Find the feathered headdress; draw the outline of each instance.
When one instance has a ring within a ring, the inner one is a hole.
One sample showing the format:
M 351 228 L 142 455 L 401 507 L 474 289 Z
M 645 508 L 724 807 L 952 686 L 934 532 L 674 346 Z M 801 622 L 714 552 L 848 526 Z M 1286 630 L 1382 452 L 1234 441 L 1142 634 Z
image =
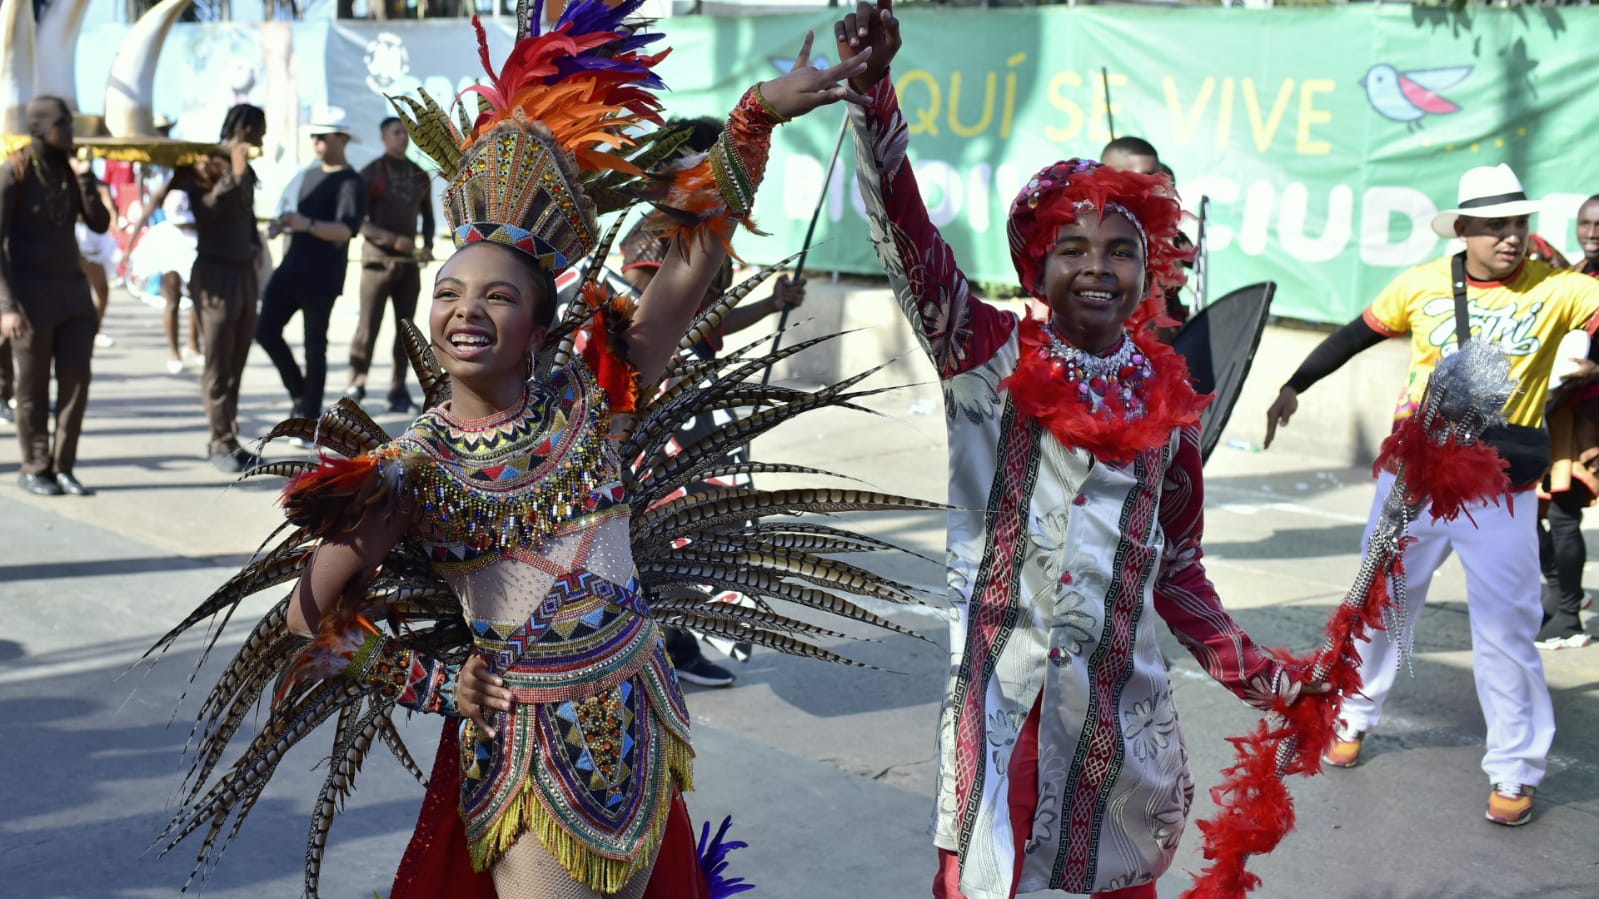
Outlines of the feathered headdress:
M 650 92 L 665 87 L 653 70 L 669 51 L 649 54 L 643 50 L 662 35 L 639 33 L 623 20 L 638 9 L 644 0 L 627 0 L 613 7 L 599 0 L 573 0 L 552 30 L 541 31 L 543 0 L 530 4 L 524 0 L 518 4 L 516 44 L 498 73 L 491 66 L 485 29 L 474 16 L 479 52 L 489 82 L 465 89 L 455 100 L 456 121 L 425 91 L 418 98 L 389 97 L 418 147 L 435 161 L 448 184 L 444 194 L 445 216 L 457 247 L 480 241 L 497 242 L 526 252 L 548 271 L 558 272 L 593 249 L 596 241 L 595 214 L 619 209 L 627 201 L 628 187 L 650 164 L 671 152 L 665 141 L 635 141 L 626 133 L 645 122 L 661 123 L 659 100 Z M 466 95 L 475 96 L 476 116 L 467 113 Z
M 1174 241 L 1183 212 L 1169 181 L 1156 176 L 1117 171 L 1092 160 L 1072 159 L 1047 165 L 1031 178 L 1012 202 L 1007 228 L 1012 258 L 1023 289 L 1043 301 L 1042 261 L 1055 244 L 1059 228 L 1076 220 L 1084 209 L 1123 214 L 1136 226 L 1143 238 L 1148 277 L 1145 296 L 1133 318 L 1136 327 L 1163 312 L 1165 290 L 1183 285 L 1184 276 L 1179 265 L 1193 253 L 1178 248 Z

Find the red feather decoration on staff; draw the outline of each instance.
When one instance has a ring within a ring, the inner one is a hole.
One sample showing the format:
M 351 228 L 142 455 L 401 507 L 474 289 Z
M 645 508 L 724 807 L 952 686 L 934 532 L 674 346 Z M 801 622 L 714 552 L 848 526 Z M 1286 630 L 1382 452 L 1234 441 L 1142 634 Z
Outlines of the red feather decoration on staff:
M 1447 379 L 1470 386 L 1473 379 L 1489 382 L 1464 398 L 1441 399 L 1440 375 L 1435 375 L 1422 411 L 1400 423 L 1383 444 L 1375 469 L 1395 473 L 1394 495 L 1406 501 L 1383 509 L 1381 522 L 1397 527 L 1387 539 L 1372 538 L 1356 585 L 1330 617 L 1320 649 L 1304 658 L 1278 653 L 1279 662 L 1299 673 L 1300 684 L 1322 682 L 1330 686 L 1327 693 L 1276 698 L 1270 715 L 1245 736 L 1229 738 L 1235 749 L 1235 764 L 1221 772 L 1224 781 L 1210 792 L 1219 811 L 1198 825 L 1205 838 L 1204 857 L 1212 862 L 1197 877 L 1183 899 L 1238 899 L 1260 885 L 1260 878 L 1246 869 L 1248 856 L 1271 852 L 1295 825 L 1294 803 L 1282 778 L 1289 774 L 1315 775 L 1321 771 L 1322 757 L 1334 741 L 1344 699 L 1362 690 L 1359 642 L 1369 642 L 1370 631 L 1384 628 L 1385 613 L 1397 608 L 1393 585 L 1403 586 L 1404 527 L 1424 505 L 1434 521 L 1470 517 L 1469 507 L 1509 496 L 1504 460 L 1489 446 L 1475 439 L 1484 427 L 1503 420 L 1499 412 L 1508 391 L 1490 382 L 1496 377 L 1503 381 L 1502 359 L 1474 347 L 1449 364 Z M 1446 407 L 1461 420 L 1444 419 Z

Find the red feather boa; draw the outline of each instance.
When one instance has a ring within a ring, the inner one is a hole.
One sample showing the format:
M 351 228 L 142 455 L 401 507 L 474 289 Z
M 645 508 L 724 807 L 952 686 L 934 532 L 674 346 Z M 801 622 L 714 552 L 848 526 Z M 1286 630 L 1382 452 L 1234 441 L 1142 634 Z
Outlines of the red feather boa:
M 1204 856 L 1213 863 L 1204 869 L 1182 899 L 1237 899 L 1260 885 L 1260 878 L 1246 869 L 1247 856 L 1269 853 L 1296 824 L 1292 799 L 1276 768 L 1279 748 L 1292 740 L 1293 752 L 1283 774 L 1320 774 L 1323 756 L 1334 741 L 1344 699 L 1361 691 L 1359 642 L 1369 642 L 1370 631 L 1384 629 L 1383 613 L 1394 605 L 1388 583 L 1403 576 L 1403 538 L 1400 553 L 1387 558 L 1361 601 L 1341 603 L 1328 619 L 1324 652 L 1301 658 L 1278 652 L 1280 662 L 1302 672 L 1301 681 L 1310 681 L 1317 663 L 1328 660 L 1328 671 L 1321 679 L 1331 687 L 1327 694 L 1301 695 L 1295 703 L 1277 699 L 1271 711 L 1273 717 L 1262 721 L 1246 736 L 1228 738 L 1235 748 L 1236 764 L 1222 771 L 1223 782 L 1210 791 L 1219 812 L 1198 825 L 1205 838 Z M 1401 423 L 1385 441 L 1374 470 L 1403 471 L 1407 493 L 1427 499 L 1433 519 L 1454 520 L 1476 502 L 1494 501 L 1509 488 L 1503 461 L 1491 446 L 1477 442 L 1462 443 L 1452 436 L 1442 445 L 1431 442 L 1422 423 L 1414 416 Z
M 1164 445 L 1178 428 L 1196 425 L 1210 397 L 1196 395 L 1184 359 L 1146 330 L 1133 334 L 1134 345 L 1149 359 L 1155 374 L 1137 388 L 1137 398 L 1143 407 L 1143 416 L 1130 419 L 1120 397 L 1112 396 L 1096 413 L 1079 397 L 1076 386 L 1067 380 L 1062 362 L 1048 354 L 1049 340 L 1044 322 L 1028 316 L 1019 325 L 1020 356 L 1015 372 L 1000 383 L 1000 389 L 1008 390 L 1018 410 L 1042 423 L 1065 446 L 1086 450 L 1100 460 L 1114 464 L 1126 464 L 1143 451 Z

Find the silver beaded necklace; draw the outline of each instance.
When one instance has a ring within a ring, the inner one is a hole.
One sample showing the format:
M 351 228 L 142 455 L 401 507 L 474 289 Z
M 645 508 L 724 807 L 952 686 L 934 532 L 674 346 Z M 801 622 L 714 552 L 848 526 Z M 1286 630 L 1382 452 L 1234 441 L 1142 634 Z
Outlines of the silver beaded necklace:
M 1115 350 L 1105 356 L 1089 353 L 1067 343 L 1056 334 L 1052 323 L 1044 327 L 1050 343 L 1045 352 L 1062 363 L 1066 380 L 1077 385 L 1078 398 L 1089 405 L 1094 412 L 1098 412 L 1110 396 L 1118 396 L 1129 418 L 1143 415 L 1137 387 L 1154 374 L 1153 365 L 1124 331 Z

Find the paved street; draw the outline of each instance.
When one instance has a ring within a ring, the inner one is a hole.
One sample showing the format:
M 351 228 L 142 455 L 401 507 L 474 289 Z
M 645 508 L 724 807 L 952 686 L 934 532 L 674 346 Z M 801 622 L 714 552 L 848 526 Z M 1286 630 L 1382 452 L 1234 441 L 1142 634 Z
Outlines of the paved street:
M 0 896 L 29 898 L 174 896 L 197 846 L 186 843 L 162 860 L 150 850 L 185 771 L 179 757 L 214 661 L 201 666 L 198 633 L 152 663 L 139 661 L 145 649 L 249 556 L 276 521 L 275 481 L 229 484 L 207 465 L 197 374 L 167 375 L 158 313 L 118 291 L 105 328 L 118 344 L 100 351 L 77 475 L 97 496 L 37 498 L 17 490 L 13 429 L 0 425 L 0 803 Z M 1433 899 L 1440 897 L 1594 897 L 1599 885 L 1599 646 L 1544 654 L 1560 729 L 1532 824 L 1512 831 L 1483 821 L 1488 786 L 1479 769 L 1483 725 L 1472 684 L 1462 571 L 1454 561 L 1441 571 L 1419 633 L 1411 679 L 1403 676 L 1361 767 L 1293 784 L 1301 826 L 1274 855 L 1251 865 L 1265 880 L 1256 896 Z M 731 690 L 689 690 L 698 759 L 695 818 L 734 816 L 738 835 L 753 843 L 733 860 L 766 898 L 927 896 L 935 856 L 925 832 L 931 811 L 934 723 L 946 666 L 942 615 L 930 609 L 895 612 L 929 639 L 850 644 L 841 649 L 884 671 L 847 670 L 758 651 Z M 1358 543 L 1372 491 L 1368 472 L 1334 444 L 1326 426 L 1308 412 L 1281 447 L 1259 453 L 1260 409 L 1315 336 L 1272 328 L 1233 426 L 1208 469 L 1207 565 L 1239 621 L 1263 644 L 1309 649 L 1358 566 Z M 941 500 L 946 469 L 941 411 L 928 369 L 904 363 L 890 372 L 898 383 L 925 382 L 872 400 L 882 416 L 827 414 L 758 443 L 757 457 L 834 468 L 890 490 Z M 325 735 L 293 754 L 204 888 L 205 897 L 299 896 L 305 834 Z M 353 898 L 385 892 L 411 828 L 422 790 L 378 747 L 335 827 L 323 872 L 322 896 Z M 1227 736 L 1247 731 L 1256 715 L 1203 675 L 1189 656 L 1167 640 L 1187 746 L 1200 794 L 1192 820 L 1210 813 L 1207 791 L 1228 761 Z M 246 374 L 242 413 L 246 433 L 260 433 L 288 411 L 275 374 L 258 350 Z M 931 515 L 862 518 L 861 526 L 929 555 L 941 552 L 941 521 Z M 329 399 L 342 388 L 355 298 L 348 293 L 335 314 Z M 1160 885 L 1162 897 L 1176 897 L 1201 866 L 1199 829 L 1190 825 L 1178 862 Z M 1386 406 L 1397 382 L 1370 396 L 1336 377 L 1317 388 L 1317 401 Z M 925 586 L 942 580 L 936 565 L 900 555 L 875 562 Z M 419 717 L 404 729 L 413 751 L 427 767 L 439 724 Z M 817 287 L 805 309 L 824 322 L 849 296 Z M 221 634 L 220 657 L 240 638 L 237 623 Z M 846 367 L 857 370 L 877 361 L 852 351 Z M 271 593 L 249 602 L 241 616 L 278 598 Z M 387 364 L 372 372 L 381 398 Z

